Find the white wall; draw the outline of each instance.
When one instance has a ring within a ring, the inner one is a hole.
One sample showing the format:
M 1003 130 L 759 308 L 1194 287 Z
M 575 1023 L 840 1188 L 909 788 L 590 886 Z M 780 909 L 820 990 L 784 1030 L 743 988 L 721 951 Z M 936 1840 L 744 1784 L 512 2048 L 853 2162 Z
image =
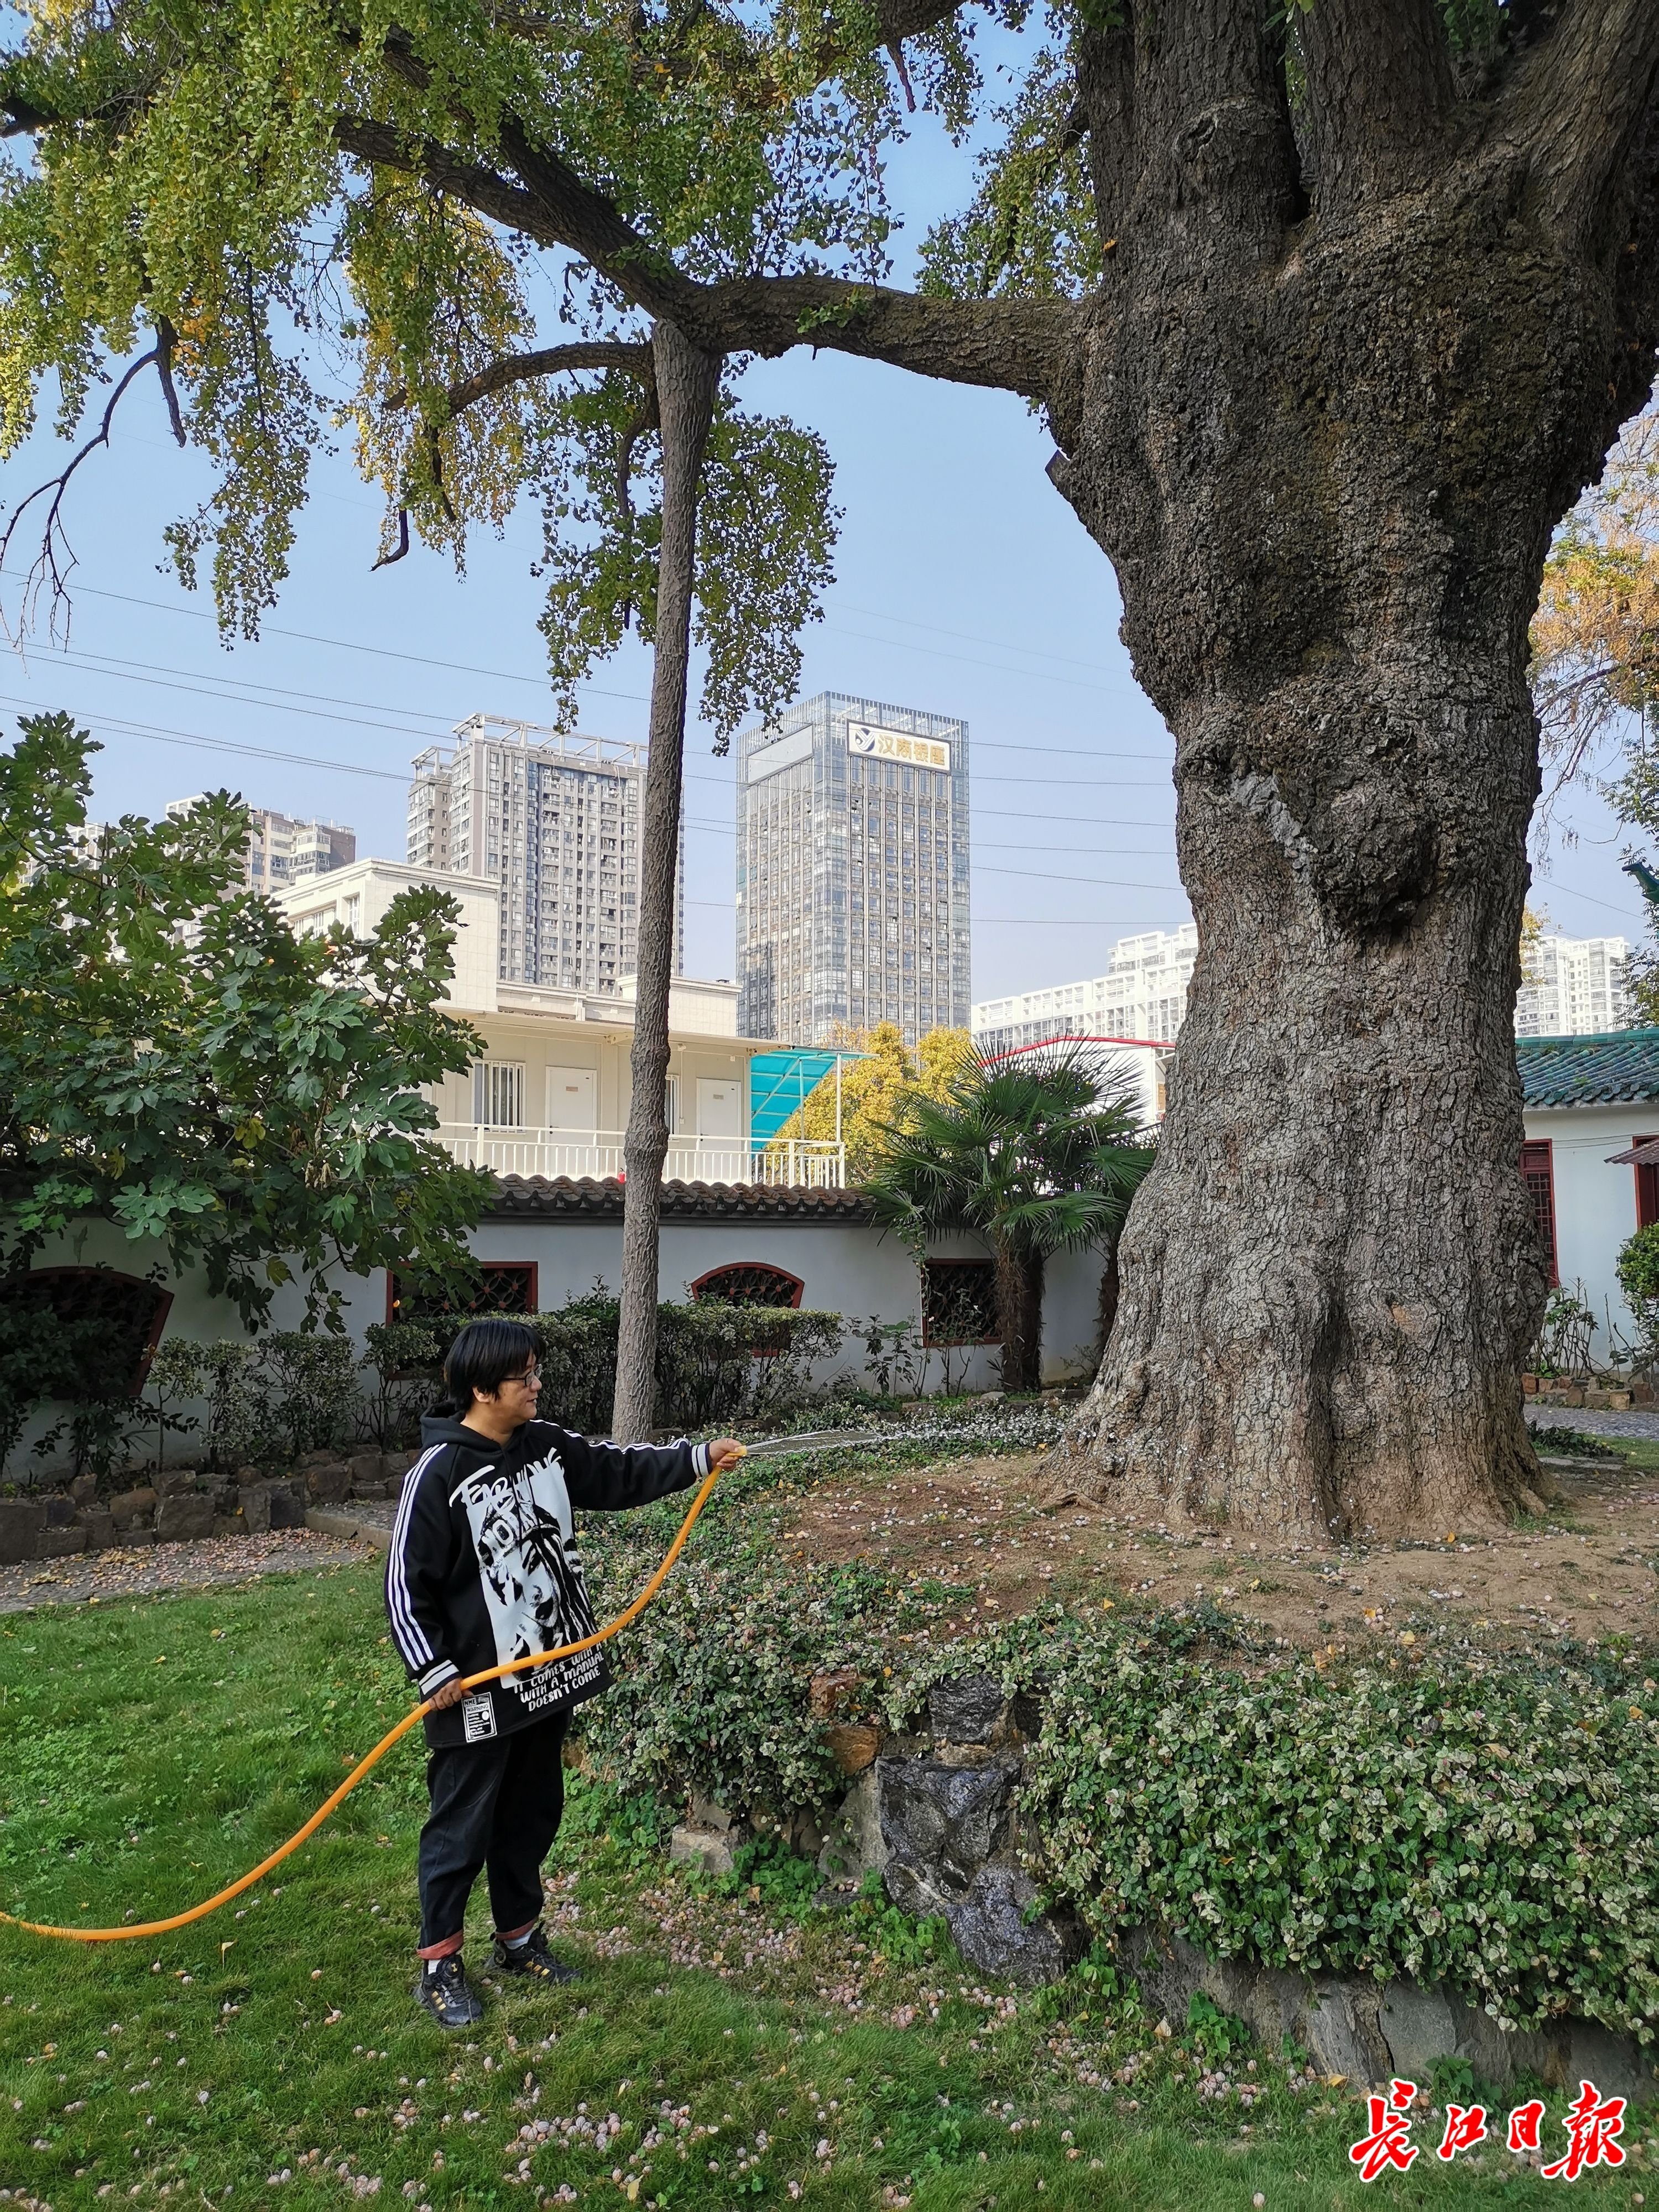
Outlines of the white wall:
M 1592 1355 L 1599 1361 L 1607 1358 L 1610 1348 L 1605 1324 L 1607 1315 L 1628 1342 L 1633 1326 L 1619 1287 L 1615 1265 L 1620 1246 L 1637 1230 L 1636 1172 L 1630 1164 L 1609 1165 L 1607 1156 L 1628 1149 L 1638 1137 L 1659 1133 L 1659 1103 L 1528 1109 L 1524 1127 L 1528 1139 L 1547 1139 L 1552 1146 L 1558 1264 L 1562 1287 L 1571 1290 L 1582 1282 L 1584 1297 L 1599 1320 Z

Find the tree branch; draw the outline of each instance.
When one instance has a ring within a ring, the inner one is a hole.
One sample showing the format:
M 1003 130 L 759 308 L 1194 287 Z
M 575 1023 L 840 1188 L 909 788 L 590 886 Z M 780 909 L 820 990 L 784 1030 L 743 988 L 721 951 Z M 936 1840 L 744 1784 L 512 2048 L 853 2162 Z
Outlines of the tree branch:
M 568 372 L 612 369 L 631 374 L 648 383 L 653 375 L 652 347 L 646 342 L 617 341 L 575 343 L 502 356 L 449 388 L 447 397 L 452 417 L 479 400 L 520 381 Z M 400 393 L 397 403 L 405 404 Z
M 881 360 L 927 375 L 1045 398 L 1065 376 L 1080 341 L 1086 311 L 1068 301 L 969 301 L 934 298 L 821 276 L 728 279 L 708 285 L 696 282 L 629 225 L 612 204 L 582 183 L 556 156 L 532 147 L 518 123 L 503 124 L 501 143 L 520 177 L 517 183 L 478 163 L 462 161 L 433 139 L 410 137 L 387 125 L 349 115 L 336 118 L 336 143 L 358 160 L 413 173 L 537 244 L 568 248 L 585 259 L 635 305 L 655 318 L 671 319 L 700 349 L 720 356 L 748 351 L 772 358 L 803 343 Z
M 1624 242 L 1607 234 L 1622 227 L 1620 210 L 1628 208 L 1637 181 L 1629 175 L 1631 151 L 1650 130 L 1659 93 L 1659 9 L 1651 0 L 1577 0 L 1515 79 L 1499 106 L 1498 126 L 1524 141 L 1530 153 L 1532 173 L 1546 193 L 1548 212 L 1572 249 L 1595 251 Z
M 1419 185 L 1444 154 L 1456 105 L 1449 50 L 1435 0 L 1321 0 L 1297 21 L 1306 77 L 1315 204 L 1322 213 L 1332 213 Z
M 14 536 L 27 511 L 42 496 L 51 495 L 40 550 L 25 578 L 20 605 L 20 630 L 29 628 L 40 590 L 50 587 L 52 608 L 51 635 L 57 636 L 58 610 L 67 600 L 67 578 L 78 562 L 62 525 L 62 507 L 70 483 L 83 462 L 100 446 L 107 446 L 115 411 L 125 392 L 143 370 L 155 365 L 166 377 L 164 342 L 159 337 L 156 345 L 130 365 L 115 386 L 106 406 L 98 430 L 77 449 L 61 472 L 29 492 L 13 509 L 0 533 L 0 570 L 3 566 Z

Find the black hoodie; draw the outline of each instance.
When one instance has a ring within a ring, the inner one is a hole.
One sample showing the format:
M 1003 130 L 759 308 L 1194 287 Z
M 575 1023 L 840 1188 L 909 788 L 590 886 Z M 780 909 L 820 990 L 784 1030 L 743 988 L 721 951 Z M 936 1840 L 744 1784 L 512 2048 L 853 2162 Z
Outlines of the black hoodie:
M 394 1642 L 424 1698 L 451 1680 L 583 1638 L 596 1627 L 574 1537 L 574 1509 L 612 1510 L 641 1505 L 695 1484 L 708 1473 L 708 1446 L 683 1441 L 662 1447 L 595 1443 L 545 1421 L 527 1421 L 499 1446 L 453 1417 L 429 1416 L 422 1424 L 422 1454 L 404 1480 L 388 1553 L 385 1595 Z M 475 1741 L 511 1732 L 598 1694 L 611 1679 L 602 1646 L 489 1684 L 424 1722 L 428 1742 L 435 1747 Z

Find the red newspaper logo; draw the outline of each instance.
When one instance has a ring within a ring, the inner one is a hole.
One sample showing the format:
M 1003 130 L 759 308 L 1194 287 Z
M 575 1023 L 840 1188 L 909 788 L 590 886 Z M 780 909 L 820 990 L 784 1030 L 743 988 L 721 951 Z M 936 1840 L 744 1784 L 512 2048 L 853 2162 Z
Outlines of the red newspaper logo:
M 1541 2178 L 1574 2180 L 1585 2169 L 1603 2164 L 1616 2167 L 1623 2164 L 1626 2154 L 1617 2140 L 1623 2129 L 1626 2100 L 1618 2096 L 1602 2100 L 1592 2082 L 1581 2081 L 1580 2094 L 1570 2106 L 1564 2123 L 1569 2136 L 1569 2148 L 1565 2157 L 1541 2169 Z
M 1437 2158 L 1450 2162 L 1460 2150 L 1468 2148 L 1487 2138 L 1486 2109 L 1479 2104 L 1466 2107 L 1449 2101 L 1446 2110 L 1446 2124 L 1442 2141 L 1437 2148 Z
M 1407 2110 L 1416 2094 L 1416 2084 L 1397 2078 L 1390 2082 L 1389 2097 L 1372 2095 L 1367 2100 L 1370 2133 L 1350 2147 L 1349 2158 L 1359 2168 L 1362 2182 L 1370 2183 L 1389 2166 L 1407 2172 L 1419 2153 L 1419 2147 L 1408 2143 L 1409 2121 Z
M 1542 2100 L 1532 2100 L 1513 2109 L 1509 2115 L 1507 2147 L 1510 2152 L 1517 2154 L 1538 2150 L 1541 2148 L 1540 2130 L 1546 2108 Z

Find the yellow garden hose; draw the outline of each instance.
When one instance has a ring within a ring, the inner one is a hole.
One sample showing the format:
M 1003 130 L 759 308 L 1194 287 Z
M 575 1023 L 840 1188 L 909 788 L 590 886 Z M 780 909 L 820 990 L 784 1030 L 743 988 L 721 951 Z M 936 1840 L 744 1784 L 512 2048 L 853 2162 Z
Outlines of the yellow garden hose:
M 76 1929 L 32 1923 L 0 1911 L 0 1922 L 33 1935 L 89 1944 L 134 1940 L 162 1935 L 203 1919 L 255 1885 L 308 1839 L 401 1738 L 434 1708 L 428 1699 L 406 1714 L 380 1740 L 295 1833 L 244 1876 L 211 1897 L 185 1911 L 155 1921 L 99 1929 Z M 632 1623 L 654 1599 L 673 1566 L 724 1468 L 712 1468 L 698 1490 L 666 1554 L 639 1595 L 617 1617 L 583 1639 L 549 1650 L 533 1654 L 464 1678 L 464 1686 L 468 1689 L 580 1653 L 611 1639 Z

